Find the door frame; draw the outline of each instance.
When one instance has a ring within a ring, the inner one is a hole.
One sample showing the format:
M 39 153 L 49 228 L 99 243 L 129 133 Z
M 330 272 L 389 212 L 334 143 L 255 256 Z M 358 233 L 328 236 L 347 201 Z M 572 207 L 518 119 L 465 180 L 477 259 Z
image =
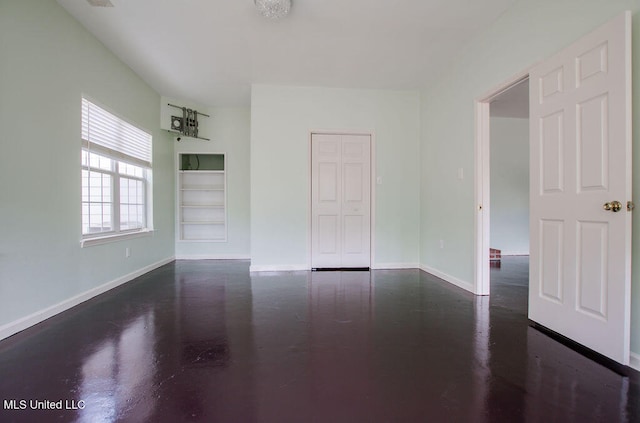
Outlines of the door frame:
M 473 294 L 478 295 L 490 295 L 490 211 L 491 207 L 490 202 L 490 102 L 499 95 L 529 78 L 529 71 L 535 64 L 516 74 L 504 81 L 474 100 L 475 126 L 475 141 L 474 145 L 475 167 L 475 216 L 474 271 Z
M 312 249 L 313 245 L 312 234 L 312 221 L 313 217 L 312 198 L 312 141 L 313 135 L 362 135 L 369 136 L 370 142 L 370 206 L 370 269 L 375 269 L 375 228 L 376 216 L 375 212 L 376 196 L 376 182 L 375 178 L 376 172 L 376 162 L 375 135 L 373 131 L 355 131 L 323 130 L 310 130 L 307 145 L 308 149 L 307 162 L 308 170 L 307 174 L 308 178 L 307 205 L 308 205 L 307 222 L 307 237 L 308 241 L 307 254 L 307 270 L 312 270 Z

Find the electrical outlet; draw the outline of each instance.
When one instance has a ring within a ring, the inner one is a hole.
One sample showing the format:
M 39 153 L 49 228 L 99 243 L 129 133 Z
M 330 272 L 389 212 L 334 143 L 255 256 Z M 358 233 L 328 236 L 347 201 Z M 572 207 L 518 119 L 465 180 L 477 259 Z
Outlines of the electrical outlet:
M 440 249 L 444 249 L 444 240 L 441 239 L 439 242 Z
M 130 249 L 131 248 L 127 247 L 125 249 L 125 257 L 128 258 L 129 258 L 131 254 Z
M 462 168 L 458 168 L 457 175 L 457 176 L 459 180 L 463 180 L 464 178 L 464 169 Z

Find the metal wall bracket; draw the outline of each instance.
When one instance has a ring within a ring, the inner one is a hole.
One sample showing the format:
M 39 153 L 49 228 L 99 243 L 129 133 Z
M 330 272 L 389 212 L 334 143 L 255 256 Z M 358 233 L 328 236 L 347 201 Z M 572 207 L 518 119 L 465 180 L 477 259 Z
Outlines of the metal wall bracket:
M 199 128 L 198 117 L 201 116 L 210 117 L 208 114 L 201 113 L 196 110 L 178 106 L 168 103 L 169 106 L 182 110 L 182 116 L 171 116 L 171 130 L 179 133 L 185 136 L 210 141 L 210 139 L 199 136 Z

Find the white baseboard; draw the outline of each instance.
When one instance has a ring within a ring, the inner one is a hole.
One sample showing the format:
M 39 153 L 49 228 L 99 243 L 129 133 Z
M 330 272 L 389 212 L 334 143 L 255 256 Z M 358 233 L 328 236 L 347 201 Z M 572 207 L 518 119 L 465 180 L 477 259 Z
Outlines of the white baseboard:
M 0 340 L 4 339 L 71 308 L 79 304 L 117 287 L 170 262 L 174 261 L 174 257 L 169 257 L 111 281 L 70 298 L 51 306 L 4 325 L 0 327 Z
M 176 254 L 176 260 L 249 260 L 251 256 L 242 254 L 216 254 L 202 255 Z
M 391 269 L 419 269 L 420 267 L 418 263 L 375 263 L 371 268 L 376 270 Z
M 249 270 L 252 272 L 271 272 L 288 271 L 292 271 L 311 270 L 308 265 L 251 265 Z
M 630 352 L 630 360 L 629 367 L 630 367 L 637 371 L 640 371 L 640 354 L 634 353 L 635 352 Z
M 462 280 L 453 276 L 447 274 L 425 265 L 420 265 L 420 269 L 441 279 L 469 292 L 474 293 L 473 287 L 474 288 L 473 284 Z

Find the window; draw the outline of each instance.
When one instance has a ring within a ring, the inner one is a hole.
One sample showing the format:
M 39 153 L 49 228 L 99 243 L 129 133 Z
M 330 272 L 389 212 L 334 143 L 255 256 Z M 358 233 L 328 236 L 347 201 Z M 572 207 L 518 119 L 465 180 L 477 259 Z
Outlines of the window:
M 151 175 L 151 152 L 152 138 L 150 134 L 130 124 L 83 98 L 82 105 L 82 240 L 121 236 L 150 231 L 151 211 L 149 199 Z

